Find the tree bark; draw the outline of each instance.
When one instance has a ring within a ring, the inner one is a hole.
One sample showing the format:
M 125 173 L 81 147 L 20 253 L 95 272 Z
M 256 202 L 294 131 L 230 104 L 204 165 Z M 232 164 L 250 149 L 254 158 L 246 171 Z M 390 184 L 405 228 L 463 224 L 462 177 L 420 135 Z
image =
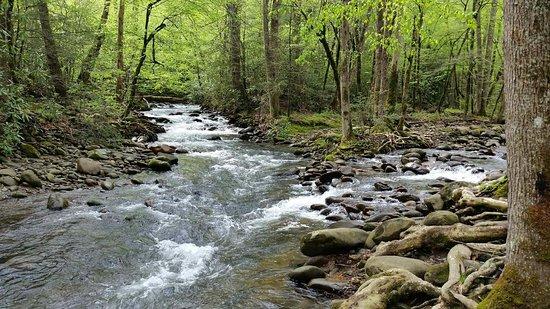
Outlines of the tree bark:
M 268 101 L 270 116 L 272 119 L 278 116 L 279 112 L 280 98 L 280 92 L 278 82 L 278 68 L 279 28 L 279 11 L 281 4 L 281 0 L 272 0 L 271 9 L 269 4 L 270 0 L 263 0 L 262 5 L 262 19 L 263 25 L 264 47 L 266 70 L 267 83 Z
M 124 27 L 125 5 L 125 0 L 119 0 L 118 16 L 117 35 L 117 71 L 116 94 L 117 102 L 122 103 L 124 102 L 125 75 L 124 56 Z
M 2 60 L 3 64 L 1 64 L 6 73 L 6 78 L 9 83 L 17 83 L 17 77 L 15 73 L 16 67 L 15 42 L 13 22 L 13 18 L 14 0 L 8 0 L 5 5 L 0 0 L 0 5 L 2 8 L 0 19 L 0 37 L 5 47 L 4 55 L 0 55 L 0 60 Z
M 227 21 L 229 32 L 229 52 L 232 87 L 237 92 L 240 105 L 238 106 L 247 105 L 247 96 L 242 71 L 242 44 L 240 35 L 241 24 L 239 18 L 239 6 L 237 2 L 233 1 L 226 3 Z
M 510 229 L 507 241 L 507 253 L 505 270 L 486 299 L 481 303 L 480 308 L 548 308 L 550 304 L 550 199 L 550 71 L 550 33 L 547 28 L 550 21 L 550 7 L 546 1 L 525 0 L 523 1 L 505 1 L 504 14 L 504 76 L 506 111 L 506 130 L 508 150 L 509 202 L 509 217 Z
M 89 85 L 91 77 L 91 72 L 92 72 L 104 41 L 105 37 L 105 33 L 104 29 L 108 19 L 109 12 L 111 0 L 105 0 L 103 9 L 94 44 L 90 49 L 86 57 L 83 61 L 80 73 L 78 77 L 79 81 Z
M 473 4 L 475 12 L 474 13 L 474 17 L 476 24 L 475 38 L 476 42 L 475 59 L 475 65 L 474 69 L 475 75 L 475 85 L 474 89 L 475 97 L 475 111 L 477 115 L 486 116 L 485 107 L 482 99 L 483 97 L 483 72 L 484 68 L 482 48 L 482 42 L 481 19 L 481 9 L 482 5 L 481 0 L 474 0 Z
M 490 86 L 492 74 L 493 53 L 494 45 L 494 35 L 498 2 L 497 0 L 492 0 L 491 6 L 491 10 L 489 16 L 489 21 L 485 45 L 484 58 L 482 64 L 482 74 L 481 78 L 482 82 L 481 87 L 481 98 L 480 98 L 483 110 L 484 111 L 490 96 Z
M 346 142 L 353 138 L 352 127 L 350 93 L 351 76 L 350 75 L 351 56 L 350 27 L 348 18 L 344 15 L 340 31 L 341 49 L 342 47 L 343 58 L 340 64 L 340 76 L 341 96 L 340 100 L 341 104 L 342 136 L 342 142 Z M 347 6 L 349 1 L 350 0 L 342 0 L 343 4 Z
M 52 29 L 50 24 L 49 11 L 45 0 L 39 0 L 37 3 L 38 14 L 42 32 L 42 36 L 44 44 L 47 63 L 52 80 L 55 92 L 59 94 L 62 98 L 67 95 L 67 90 L 60 63 L 57 51 L 57 47 L 54 38 Z

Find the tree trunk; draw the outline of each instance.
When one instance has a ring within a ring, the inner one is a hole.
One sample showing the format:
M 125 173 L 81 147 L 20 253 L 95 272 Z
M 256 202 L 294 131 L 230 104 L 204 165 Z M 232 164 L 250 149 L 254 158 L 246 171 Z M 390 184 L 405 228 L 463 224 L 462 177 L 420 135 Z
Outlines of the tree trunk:
M 53 35 L 53 32 L 50 24 L 49 11 L 47 5 L 46 0 L 39 0 L 37 4 L 39 19 L 42 31 L 42 36 L 44 43 L 46 58 L 54 89 L 61 97 L 65 97 L 67 94 L 67 88 L 63 76 L 60 62 L 58 57 L 57 48 Z
M 17 78 L 15 72 L 16 66 L 15 43 L 14 31 L 13 24 L 13 18 L 14 0 L 8 0 L 4 7 L 1 0 L 0 5 L 2 8 L 0 19 L 0 37 L 5 47 L 4 55 L 0 55 L 0 60 L 2 60 L 3 64 L 1 64 L 6 73 L 6 78 L 9 83 L 17 83 Z
M 119 0 L 118 20 L 117 35 L 117 71 L 116 94 L 117 102 L 122 103 L 124 102 L 125 75 L 124 58 L 124 26 L 125 4 L 125 0 Z
M 80 73 L 77 79 L 85 84 L 89 84 L 91 77 L 91 73 L 95 65 L 95 62 L 98 57 L 103 43 L 105 38 L 105 33 L 104 29 L 107 22 L 110 6 L 111 0 L 105 0 L 103 10 L 95 39 L 95 43 L 90 49 L 86 57 L 83 61 Z
M 278 59 L 279 37 L 279 9 L 281 4 L 280 0 L 273 0 L 270 10 L 269 4 L 269 0 L 263 0 L 262 5 L 262 14 L 265 58 L 267 82 L 268 102 L 270 116 L 272 119 L 278 116 L 279 112 L 280 98 L 280 92 L 278 82 Z
M 481 96 L 480 100 L 484 111 L 490 96 L 490 92 L 489 90 L 491 81 L 492 73 L 493 54 L 494 44 L 494 34 L 496 19 L 496 14 L 497 10 L 498 2 L 497 0 L 492 0 L 491 9 L 489 18 L 489 22 L 487 30 L 487 35 L 485 45 L 485 53 L 483 61 L 482 74 L 481 78 L 482 82 L 481 87 Z
M 547 2 L 534 0 L 506 1 L 504 11 L 504 29 L 504 76 L 506 111 L 506 128 L 508 151 L 509 201 L 509 210 L 508 214 L 510 227 L 507 243 L 507 256 L 505 270 L 489 295 L 481 304 L 479 308 L 548 308 L 550 304 L 550 222 L 550 133 L 550 84 L 548 68 L 550 68 L 550 33 L 547 28 L 550 21 L 550 8 Z
M 351 56 L 350 27 L 349 22 L 346 16 L 344 16 L 340 30 L 340 38 L 343 58 L 340 64 L 340 76 L 341 96 L 340 100 L 341 104 L 342 132 L 342 142 L 348 141 L 353 138 L 352 129 L 351 109 L 350 96 L 350 90 L 351 78 L 350 74 Z M 349 0 L 342 0 L 343 4 L 347 6 Z
M 475 12 L 474 13 L 474 17 L 476 24 L 476 31 L 475 35 L 476 39 L 475 64 L 474 68 L 475 76 L 475 85 L 474 89 L 475 97 L 475 111 L 477 115 L 485 116 L 486 113 L 484 103 L 482 102 L 483 88 L 482 90 L 483 78 L 483 73 L 484 67 L 482 51 L 482 43 L 481 20 L 481 6 L 482 8 L 481 0 L 474 0 L 473 4 Z
M 423 26 L 424 18 L 424 12 L 422 7 L 418 4 L 419 13 L 418 24 L 416 28 L 415 47 L 416 48 L 415 52 L 416 54 L 414 58 L 415 61 L 414 66 L 414 74 L 415 82 L 412 88 L 412 104 L 413 108 L 417 108 L 422 98 L 421 96 L 420 79 L 420 66 L 421 56 L 422 40 L 421 31 Z
M 229 27 L 229 44 L 230 66 L 232 86 L 234 90 L 238 93 L 239 106 L 243 106 L 247 105 L 247 96 L 242 75 L 242 61 L 241 57 L 242 53 L 242 44 L 240 34 L 241 30 L 241 26 L 239 18 L 239 5 L 235 2 L 229 2 L 226 6 L 228 29 Z

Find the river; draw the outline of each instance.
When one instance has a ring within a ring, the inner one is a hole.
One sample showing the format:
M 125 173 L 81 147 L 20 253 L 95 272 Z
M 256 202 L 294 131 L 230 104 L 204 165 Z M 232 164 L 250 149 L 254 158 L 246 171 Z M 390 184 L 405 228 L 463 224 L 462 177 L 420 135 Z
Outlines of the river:
M 299 239 L 306 231 L 326 226 L 323 216 L 308 210 L 310 204 L 323 202 L 325 197 L 354 191 L 372 195 L 372 183 L 383 180 L 393 186 L 403 185 L 421 196 L 438 177 L 477 182 L 484 178 L 486 170 L 504 169 L 505 161 L 496 156 L 471 161 L 472 166 L 449 168 L 432 161 L 430 174 L 419 176 L 377 174 L 358 178 L 353 183 L 343 184 L 321 195 L 309 187 L 302 187 L 289 172 L 308 162 L 293 155 L 291 148 L 256 144 L 239 140 L 237 130 L 221 117 L 202 113 L 198 117 L 191 115 L 200 109 L 194 105 L 157 108 L 149 112 L 148 116 L 162 116 L 172 120 L 166 127 L 167 133 L 159 135 L 159 142 L 185 148 L 191 153 L 178 155 L 179 163 L 170 173 L 146 173 L 146 185 L 121 186 L 112 191 L 80 190 L 65 193 L 71 200 L 71 207 L 59 212 L 46 210 L 47 195 L 39 195 L 17 201 L 10 201 L 0 207 L 0 307 L 40 307 L 63 308 L 86 307 L 149 308 L 310 308 L 326 306 L 327 298 L 296 286 L 285 278 L 289 270 L 304 259 L 299 253 Z M 393 210 L 401 205 L 383 197 L 374 201 L 378 212 Z M 354 165 L 367 168 L 381 159 L 358 160 Z M 88 207 L 86 201 L 93 198 L 104 202 L 103 207 Z M 398 153 L 382 157 L 389 161 L 398 161 Z M 213 136 L 220 136 L 222 140 L 209 140 Z M 152 207 L 145 206 L 145 201 L 151 202 Z

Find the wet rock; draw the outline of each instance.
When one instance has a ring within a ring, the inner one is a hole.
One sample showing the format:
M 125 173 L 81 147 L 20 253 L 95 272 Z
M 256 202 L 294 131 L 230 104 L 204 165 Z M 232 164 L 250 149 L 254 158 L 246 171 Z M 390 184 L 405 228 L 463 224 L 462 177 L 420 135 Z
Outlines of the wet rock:
M 328 229 L 345 228 L 354 228 L 363 229 L 364 223 L 363 221 L 357 220 L 343 220 L 331 224 L 327 227 Z
M 28 197 L 28 194 L 22 191 L 16 191 L 11 194 L 12 199 L 13 198 L 20 199 Z
M 8 177 L 16 178 L 17 177 L 17 173 L 11 168 L 6 168 L 4 169 L 0 169 L 0 176 L 10 176 Z
M 210 136 L 212 137 L 208 137 L 207 140 L 212 141 L 218 141 L 222 140 L 220 136 Z
M 432 195 L 424 199 L 424 203 L 429 209 L 434 210 L 442 210 L 444 206 L 444 202 L 440 194 L 438 193 L 433 195 Z
M 130 178 L 131 183 L 136 185 L 140 185 L 144 183 L 145 182 L 143 178 L 139 176 L 134 176 Z
M 327 208 L 327 206 L 323 204 L 314 204 L 310 206 L 310 209 L 316 211 L 320 211 L 326 208 Z
M 364 269 L 369 276 L 372 276 L 384 271 L 395 268 L 407 270 L 419 277 L 423 277 L 427 270 L 429 266 L 429 264 L 421 260 L 410 258 L 398 256 L 371 256 L 365 263 Z
M 429 214 L 428 214 L 423 223 L 425 225 L 429 226 L 433 226 L 452 225 L 460 222 L 459 217 L 454 213 L 449 211 L 443 210 L 438 210 L 440 211 L 435 211 Z
M 405 172 L 410 171 L 417 175 L 424 175 L 429 173 L 430 171 L 426 168 L 417 163 L 413 162 L 411 162 L 406 164 L 402 167 L 402 171 Z
M 326 276 L 325 272 L 321 269 L 315 266 L 302 266 L 291 271 L 289 274 L 290 279 L 294 280 L 295 281 L 307 283 L 311 281 L 312 279 L 321 278 L 325 278 Z
M 68 199 L 64 197 L 57 193 L 54 193 L 49 196 L 47 204 L 47 208 L 51 210 L 61 210 L 69 207 L 69 203 Z
M 353 182 L 353 178 L 351 177 L 346 176 L 342 177 L 340 181 L 343 183 L 349 183 Z
M 305 263 L 305 265 L 310 265 L 314 266 L 321 267 L 325 265 L 329 262 L 330 262 L 330 259 L 325 256 L 316 256 L 312 257 L 309 257 Z
M 346 217 L 340 214 L 334 214 L 327 216 L 325 219 L 329 221 L 338 221 L 345 220 L 346 218 Z
M 397 169 L 395 165 L 389 164 L 384 164 L 386 165 L 382 165 L 382 169 L 383 169 L 385 173 L 392 173 L 397 172 Z
M 171 154 L 176 153 L 177 149 L 178 148 L 168 145 L 164 144 L 160 144 L 162 145 L 148 147 L 155 155 L 159 153 Z
M 31 158 L 40 158 L 40 152 L 32 145 L 24 143 L 21 143 L 20 147 L 21 151 L 26 157 Z
M 154 158 L 148 161 L 148 167 L 152 169 L 153 171 L 162 172 L 169 171 L 171 170 L 171 166 L 169 162 L 164 161 L 157 158 Z
M 319 178 L 320 182 L 324 184 L 326 184 L 331 183 L 333 179 L 338 179 L 343 176 L 343 173 L 340 171 L 332 171 L 322 174 Z
M 320 193 L 322 194 L 330 190 L 329 186 L 325 185 L 321 185 L 317 187 Z
M 415 221 L 409 218 L 394 218 L 386 221 L 382 223 L 374 230 L 370 233 L 365 245 L 369 248 L 373 247 L 378 243 L 382 241 L 389 241 L 394 240 L 399 238 L 401 233 L 416 224 Z
M 42 187 L 42 183 L 39 177 L 31 170 L 26 170 L 20 175 L 21 182 L 27 183 L 30 186 L 36 188 Z
M 98 206 L 100 206 L 104 204 L 100 201 L 96 199 L 91 199 L 87 201 L 86 204 L 91 207 Z
M 416 206 L 416 202 L 414 201 L 406 201 L 408 202 L 404 202 L 403 205 L 408 208 L 415 208 Z
M 403 203 L 410 201 L 420 202 L 418 201 L 420 201 L 419 197 L 416 196 L 411 194 L 405 194 L 401 193 L 403 194 L 397 194 L 389 196 Z
M 391 191 L 392 189 L 388 184 L 381 182 L 376 182 L 374 185 L 375 191 Z
M 84 182 L 85 182 L 86 185 L 91 187 L 96 186 L 99 184 L 98 181 L 95 180 L 90 178 L 86 178 Z
M 325 199 L 325 203 L 328 205 L 334 204 L 341 203 L 346 201 L 346 198 L 342 197 L 330 196 L 332 197 L 328 197 Z
M 324 208 L 326 209 L 321 210 L 320 214 L 326 216 L 331 214 L 332 213 L 332 209 L 328 208 Z
M 156 158 L 163 161 L 167 162 L 171 165 L 175 165 L 177 164 L 179 160 L 178 159 L 175 155 L 163 153 L 161 154 L 159 154 Z
M 339 282 L 328 281 L 328 280 L 320 278 L 318 278 L 310 281 L 308 285 L 309 288 L 314 289 L 320 291 L 338 294 L 342 294 L 349 288 L 346 284 Z
M 79 173 L 91 175 L 97 175 L 101 174 L 102 166 L 99 162 L 92 159 L 86 158 L 79 158 L 76 163 L 77 165 L 77 170 Z
M 352 167 L 350 166 L 342 166 L 337 170 L 341 172 L 343 176 L 347 176 L 350 177 L 355 176 L 355 172 L 354 172 Z
M 365 230 L 354 228 L 338 228 L 334 229 L 327 229 L 310 232 L 302 238 L 301 249 L 300 249 L 302 253 L 308 256 L 313 256 L 330 254 L 348 251 L 354 249 L 363 245 L 369 234 Z
M 0 179 L 0 184 L 2 184 L 9 187 L 10 186 L 16 186 L 17 184 L 17 182 L 13 177 L 9 176 L 1 176 Z
M 110 151 L 106 149 L 95 149 L 87 152 L 87 157 L 94 160 L 108 160 Z
M 101 188 L 108 191 L 113 190 L 115 187 L 115 183 L 113 181 L 109 180 L 106 180 L 101 182 Z
M 363 230 L 368 231 L 372 231 L 379 225 L 373 222 L 364 222 L 364 223 L 362 227 Z
M 409 218 L 413 218 L 422 217 L 423 215 L 424 214 L 416 210 L 409 210 L 402 213 L 403 216 Z

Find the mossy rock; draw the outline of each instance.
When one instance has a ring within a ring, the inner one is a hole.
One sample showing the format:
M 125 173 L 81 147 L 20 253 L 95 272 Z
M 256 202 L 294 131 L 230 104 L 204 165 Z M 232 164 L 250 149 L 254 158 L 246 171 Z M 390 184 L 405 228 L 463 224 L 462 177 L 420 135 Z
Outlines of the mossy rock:
M 40 152 L 32 145 L 24 143 L 23 142 L 20 146 L 20 148 L 22 152 L 26 157 L 31 158 L 40 158 Z
M 479 186 L 480 193 L 485 196 L 489 196 L 495 198 L 506 198 L 508 194 L 508 176 L 503 176 L 493 181 L 490 181 L 483 183 Z
M 424 280 L 433 284 L 437 286 L 441 286 L 448 280 L 449 272 L 449 264 L 446 262 L 443 263 L 431 265 L 428 267 L 424 276 Z

